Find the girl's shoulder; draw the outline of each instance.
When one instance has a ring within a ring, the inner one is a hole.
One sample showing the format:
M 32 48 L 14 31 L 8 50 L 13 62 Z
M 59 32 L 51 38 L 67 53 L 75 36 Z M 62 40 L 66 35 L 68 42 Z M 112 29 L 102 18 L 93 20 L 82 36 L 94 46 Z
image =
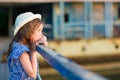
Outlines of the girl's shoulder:
M 12 44 L 12 48 L 11 55 L 13 56 L 10 56 L 16 59 L 20 57 L 19 56 L 24 52 L 26 52 L 30 53 L 30 50 L 28 46 L 20 43 L 14 42 Z
M 12 47 L 15 48 L 13 47 L 18 48 L 22 48 L 20 47 L 24 48 L 28 48 L 28 46 L 21 43 L 16 42 L 12 42 Z
M 17 49 L 22 50 L 30 51 L 29 47 L 28 46 L 17 42 L 13 42 L 12 47 L 12 49 L 16 49 L 17 51 Z

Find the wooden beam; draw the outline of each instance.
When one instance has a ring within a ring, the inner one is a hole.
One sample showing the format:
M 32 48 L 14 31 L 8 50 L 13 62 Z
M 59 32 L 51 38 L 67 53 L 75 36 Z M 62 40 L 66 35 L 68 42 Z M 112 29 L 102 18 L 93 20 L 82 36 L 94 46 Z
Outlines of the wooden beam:
M 0 0 L 0 3 L 39 3 L 37 2 L 42 3 L 51 3 L 60 2 L 61 0 Z M 66 2 L 120 2 L 120 0 L 62 0 L 62 1 Z

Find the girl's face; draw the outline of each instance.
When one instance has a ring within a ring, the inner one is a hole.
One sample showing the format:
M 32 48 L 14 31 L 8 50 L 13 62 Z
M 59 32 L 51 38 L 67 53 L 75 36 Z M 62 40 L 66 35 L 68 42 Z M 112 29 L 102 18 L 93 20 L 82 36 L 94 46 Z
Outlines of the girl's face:
M 43 35 L 42 32 L 43 28 L 43 24 L 41 24 L 33 33 L 31 36 L 32 41 L 36 42 L 41 39 L 42 35 Z

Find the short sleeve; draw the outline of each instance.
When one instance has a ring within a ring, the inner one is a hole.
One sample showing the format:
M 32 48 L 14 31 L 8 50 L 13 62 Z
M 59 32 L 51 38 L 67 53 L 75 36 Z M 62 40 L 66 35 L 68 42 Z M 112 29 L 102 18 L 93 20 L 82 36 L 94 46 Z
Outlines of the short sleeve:
M 16 59 L 18 59 L 23 52 L 27 52 L 30 53 L 30 52 L 29 48 L 25 45 L 17 43 L 14 43 L 12 49 L 12 51 L 11 58 Z

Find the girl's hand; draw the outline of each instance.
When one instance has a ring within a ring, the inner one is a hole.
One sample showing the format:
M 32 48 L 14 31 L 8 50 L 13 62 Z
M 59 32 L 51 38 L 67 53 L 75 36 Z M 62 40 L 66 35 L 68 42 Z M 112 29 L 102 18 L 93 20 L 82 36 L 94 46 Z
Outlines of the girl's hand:
M 48 46 L 47 37 L 43 35 L 40 40 L 36 42 L 36 45 L 41 45 Z
M 31 52 L 36 51 L 36 42 L 32 40 L 30 42 L 30 48 Z

